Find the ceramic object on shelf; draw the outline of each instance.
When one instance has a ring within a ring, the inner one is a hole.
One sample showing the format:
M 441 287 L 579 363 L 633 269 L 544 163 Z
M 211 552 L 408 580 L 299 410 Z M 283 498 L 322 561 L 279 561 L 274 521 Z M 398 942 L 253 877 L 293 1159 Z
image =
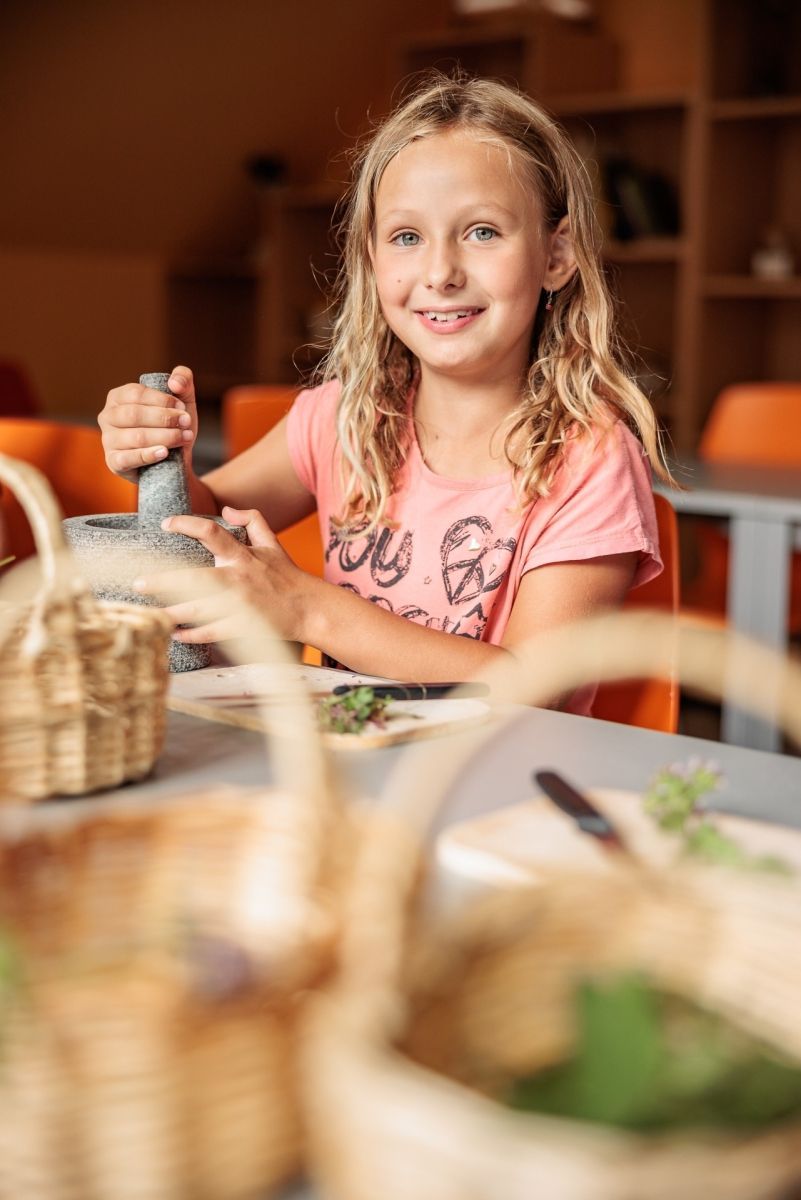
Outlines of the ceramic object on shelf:
M 138 479 L 138 513 L 98 514 L 67 518 L 63 523 L 65 535 L 84 575 L 98 598 L 118 602 L 156 605 L 158 601 L 135 590 L 133 584 L 138 577 L 175 569 L 213 566 L 213 556 L 201 543 L 190 537 L 161 530 L 161 522 L 168 516 L 191 514 L 192 510 L 183 452 L 179 448 L 170 450 L 165 460 L 140 468 Z M 170 647 L 170 671 L 181 672 L 206 667 L 211 663 L 211 646 L 207 644 L 188 644 L 172 641 Z M 139 384 L 168 393 L 169 373 L 153 373 L 140 376 Z M 246 541 L 245 529 L 232 526 L 217 516 L 207 518 L 216 521 L 240 541 Z

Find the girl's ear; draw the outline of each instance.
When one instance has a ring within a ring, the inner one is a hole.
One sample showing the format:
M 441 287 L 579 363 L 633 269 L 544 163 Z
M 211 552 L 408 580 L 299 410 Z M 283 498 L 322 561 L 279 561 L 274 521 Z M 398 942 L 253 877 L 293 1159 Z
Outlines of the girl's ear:
M 576 270 L 576 262 L 569 218 L 566 214 L 560 221 L 557 227 L 548 237 L 548 245 L 549 255 L 543 280 L 543 287 L 551 291 L 558 291 L 569 282 Z

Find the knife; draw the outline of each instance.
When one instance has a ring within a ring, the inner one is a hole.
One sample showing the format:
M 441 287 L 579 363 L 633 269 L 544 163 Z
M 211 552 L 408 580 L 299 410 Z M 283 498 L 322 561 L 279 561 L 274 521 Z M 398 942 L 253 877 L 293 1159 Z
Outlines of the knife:
M 342 696 L 363 686 L 371 687 L 376 697 L 399 700 L 437 699 L 447 697 L 454 689 L 459 688 L 463 696 L 485 696 L 489 694 L 489 686 L 482 683 L 458 683 L 448 682 L 435 684 L 386 684 L 343 684 L 335 686 L 332 690 L 317 690 L 308 694 L 313 699 L 326 699 L 332 696 Z M 237 693 L 223 693 L 206 695 L 195 698 L 200 702 L 224 704 L 231 707 L 246 707 L 266 703 L 286 703 L 286 696 L 282 693 L 260 693 L 244 691 Z
M 333 695 L 344 695 L 362 686 L 369 686 L 377 698 L 404 700 L 419 700 L 445 698 L 455 689 L 459 689 L 460 696 L 485 696 L 489 694 L 489 685 L 481 683 L 444 682 L 440 683 L 389 684 L 385 685 L 377 684 L 343 684 L 333 687 Z
M 594 837 L 609 849 L 628 853 L 628 849 L 621 837 L 609 819 L 563 777 L 554 771 L 544 770 L 534 772 L 533 779 L 547 797 L 564 813 L 573 819 L 581 831 Z

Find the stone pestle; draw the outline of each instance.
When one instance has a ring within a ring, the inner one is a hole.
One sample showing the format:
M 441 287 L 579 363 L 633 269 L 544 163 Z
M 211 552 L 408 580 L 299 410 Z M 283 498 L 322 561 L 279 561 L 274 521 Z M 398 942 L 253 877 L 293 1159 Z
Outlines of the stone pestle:
M 63 523 L 65 535 L 82 573 L 99 599 L 154 605 L 159 601 L 134 590 L 133 583 L 138 577 L 176 569 L 213 565 L 213 556 L 195 539 L 161 530 L 161 521 L 168 516 L 193 513 L 182 448 L 170 450 L 165 460 L 140 468 L 138 475 L 138 513 L 99 514 L 68 518 Z M 211 645 L 171 642 L 170 669 L 175 672 L 195 670 L 211 663 Z M 140 385 L 168 393 L 169 373 L 151 373 L 140 376 Z M 246 540 L 245 531 L 216 517 L 210 517 L 242 541 Z
M 138 516 L 140 526 L 158 524 L 168 516 L 192 514 L 192 508 L 182 447 L 169 450 L 166 459 L 140 468 L 138 476 Z M 165 373 L 148 373 L 140 376 L 139 383 L 144 387 L 171 395 L 168 385 L 169 375 Z

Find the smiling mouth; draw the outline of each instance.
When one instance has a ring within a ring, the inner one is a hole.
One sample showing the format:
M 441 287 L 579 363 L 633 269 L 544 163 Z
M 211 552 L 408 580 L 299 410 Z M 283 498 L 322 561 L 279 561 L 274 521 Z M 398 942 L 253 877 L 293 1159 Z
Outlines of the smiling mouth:
M 427 319 L 436 323 L 446 324 L 477 315 L 482 311 L 480 308 L 464 308 L 460 309 L 445 311 L 441 310 L 418 310 L 419 314 Z

